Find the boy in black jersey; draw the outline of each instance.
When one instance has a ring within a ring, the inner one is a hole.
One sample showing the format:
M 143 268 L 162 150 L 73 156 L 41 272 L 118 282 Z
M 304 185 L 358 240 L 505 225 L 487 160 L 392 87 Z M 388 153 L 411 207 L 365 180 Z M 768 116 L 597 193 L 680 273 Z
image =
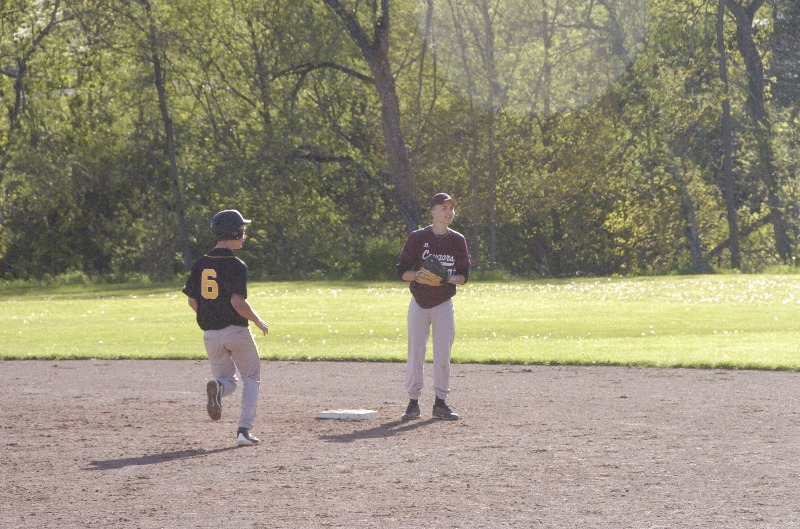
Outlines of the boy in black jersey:
M 207 410 L 212 420 L 219 420 L 221 416 L 221 400 L 223 396 L 232 394 L 237 386 L 237 368 L 243 380 L 240 418 L 236 438 L 237 444 L 241 446 L 258 444 L 260 440 L 250 433 L 255 419 L 260 383 L 260 360 L 257 348 L 247 322 L 252 321 L 264 334 L 268 334 L 268 326 L 253 310 L 247 301 L 247 265 L 235 256 L 232 251 L 241 249 L 244 242 L 246 225 L 250 223 L 236 210 L 225 210 L 218 213 L 212 218 L 211 227 L 217 242 L 216 247 L 194 263 L 189 277 L 182 290 L 188 297 L 188 304 L 195 311 L 197 323 L 204 332 L 204 342 L 214 379 L 207 383 Z

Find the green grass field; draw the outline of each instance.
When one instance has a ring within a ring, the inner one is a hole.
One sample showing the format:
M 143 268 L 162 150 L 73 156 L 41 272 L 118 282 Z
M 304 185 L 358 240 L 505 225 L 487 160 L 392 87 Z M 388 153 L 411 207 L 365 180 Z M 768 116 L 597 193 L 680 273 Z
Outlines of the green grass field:
M 457 337 L 453 353 L 453 362 L 539 364 L 604 364 L 672 367 L 708 367 L 800 370 L 800 275 L 716 275 L 712 276 L 580 279 L 472 283 L 460 288 L 456 300 Z M 178 286 L 100 285 L 26 288 L 0 285 L 0 359 L 132 358 L 205 359 L 201 333 Z M 248 301 L 270 325 L 270 336 L 256 338 L 263 359 L 398 361 L 405 360 L 405 317 L 410 294 L 402 283 L 332 282 L 292 282 L 288 283 L 251 283 Z

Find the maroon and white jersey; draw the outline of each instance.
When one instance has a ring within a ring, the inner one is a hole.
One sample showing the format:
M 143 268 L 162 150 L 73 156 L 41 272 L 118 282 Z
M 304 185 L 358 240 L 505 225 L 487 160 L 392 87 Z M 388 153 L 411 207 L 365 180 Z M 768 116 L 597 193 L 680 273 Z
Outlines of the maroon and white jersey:
M 432 254 L 440 261 L 450 275 L 462 275 L 467 279 L 472 262 L 465 237 L 459 232 L 449 229 L 446 235 L 438 236 L 433 231 L 431 226 L 411 232 L 399 257 L 399 262 L 397 266 L 397 274 L 400 278 L 404 272 L 410 270 L 419 270 L 427 257 Z M 424 309 L 432 308 L 453 297 L 456 293 L 456 286 L 448 283 L 437 287 L 426 286 L 413 281 L 409 284 L 411 292 L 418 305 Z

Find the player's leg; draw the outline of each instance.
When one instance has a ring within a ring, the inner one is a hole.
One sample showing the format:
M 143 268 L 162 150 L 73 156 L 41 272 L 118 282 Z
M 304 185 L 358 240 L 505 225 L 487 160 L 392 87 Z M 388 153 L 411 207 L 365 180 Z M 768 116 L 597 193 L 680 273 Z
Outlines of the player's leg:
M 213 378 L 220 383 L 221 396 L 230 394 L 234 392 L 237 386 L 236 367 L 231 357 L 231 352 L 227 346 L 228 336 L 227 329 L 213 330 L 204 332 L 204 343 L 209 361 Z
M 243 385 L 239 429 L 251 430 L 255 420 L 260 388 L 260 360 L 257 347 L 248 327 L 232 327 L 228 343 L 233 361 L 241 376 Z
M 407 319 L 408 335 L 408 359 L 406 367 L 405 389 L 410 399 L 418 399 L 421 394 L 424 383 L 424 368 L 426 349 L 431 326 L 430 310 L 423 309 L 412 299 L 409 306 Z
M 434 391 L 437 397 L 444 400 L 450 395 L 450 366 L 451 352 L 455 337 L 454 303 L 451 299 L 431 309 L 433 344 L 433 375 Z
M 434 390 L 436 398 L 433 408 L 434 418 L 453 420 L 458 419 L 458 414 L 454 413 L 445 402 L 450 393 L 450 367 L 451 351 L 455 336 L 454 305 L 452 299 L 432 308 L 433 356 Z
M 204 342 L 213 378 L 206 386 L 207 400 L 207 410 L 210 418 L 216 421 L 221 419 L 222 409 L 222 398 L 224 394 L 228 394 L 235 390 L 236 385 L 235 372 L 236 368 L 230 356 L 230 351 L 226 348 L 225 330 L 211 330 L 204 332 Z

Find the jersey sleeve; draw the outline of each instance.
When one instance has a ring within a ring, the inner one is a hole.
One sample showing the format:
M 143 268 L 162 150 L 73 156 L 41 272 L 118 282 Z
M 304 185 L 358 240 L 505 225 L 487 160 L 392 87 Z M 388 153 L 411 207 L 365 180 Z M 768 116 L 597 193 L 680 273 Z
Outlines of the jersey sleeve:
M 398 278 L 402 280 L 402 276 L 406 271 L 415 269 L 415 264 L 418 259 L 419 253 L 419 244 L 416 236 L 412 233 L 406 241 L 398 259 L 398 262 L 395 267 L 395 271 Z
M 465 283 L 469 278 L 469 271 L 473 264 L 467 245 L 466 239 L 462 236 L 460 240 L 460 246 L 457 253 L 454 265 L 454 273 L 465 277 Z
M 182 289 L 182 291 L 187 297 L 196 299 L 200 297 L 199 286 L 199 282 L 197 278 L 198 273 L 197 270 L 197 265 L 195 264 L 192 269 L 188 278 Z

